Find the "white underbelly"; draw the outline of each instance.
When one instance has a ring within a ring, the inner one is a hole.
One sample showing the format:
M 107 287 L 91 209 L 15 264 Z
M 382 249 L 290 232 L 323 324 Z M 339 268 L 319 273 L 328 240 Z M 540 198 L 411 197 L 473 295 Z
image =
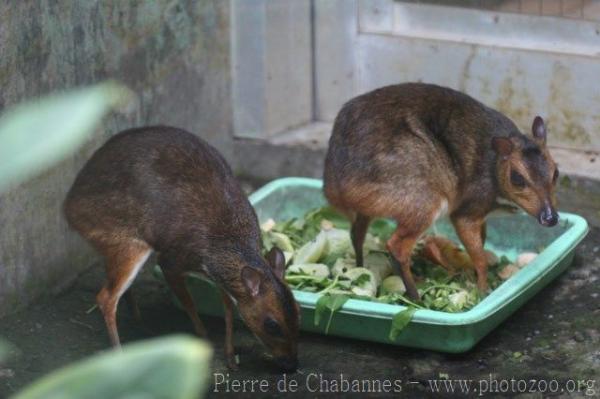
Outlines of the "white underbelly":
M 441 217 L 447 216 L 448 214 L 449 205 L 447 200 L 446 199 L 442 199 L 436 211 L 432 220 L 432 224 L 436 221 Z

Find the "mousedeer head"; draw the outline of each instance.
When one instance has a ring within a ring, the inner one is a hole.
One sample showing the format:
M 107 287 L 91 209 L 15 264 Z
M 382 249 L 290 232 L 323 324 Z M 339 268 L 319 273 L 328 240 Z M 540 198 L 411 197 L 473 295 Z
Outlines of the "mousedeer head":
M 532 138 L 518 135 L 503 137 L 492 137 L 492 147 L 497 155 L 497 179 L 501 193 L 505 197 L 515 203 L 528 213 L 536 218 L 541 225 L 550 227 L 556 225 L 559 217 L 556 208 L 555 192 L 559 171 L 546 146 L 547 131 L 543 119 L 536 115 L 532 125 Z
M 246 295 L 238 300 L 238 309 L 245 322 L 259 340 L 267 347 L 274 357 L 274 361 L 284 370 L 291 371 L 297 369 L 297 343 L 299 331 L 299 309 L 291 291 L 285 283 L 283 279 L 285 267 L 285 259 L 283 253 L 275 247 L 265 256 L 269 268 L 257 268 L 250 266 L 243 267 L 241 271 L 241 280 Z

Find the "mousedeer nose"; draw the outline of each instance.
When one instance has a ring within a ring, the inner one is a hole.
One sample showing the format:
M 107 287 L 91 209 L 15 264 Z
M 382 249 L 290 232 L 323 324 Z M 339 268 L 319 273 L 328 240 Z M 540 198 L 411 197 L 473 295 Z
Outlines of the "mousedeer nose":
M 559 218 L 558 214 L 553 208 L 549 206 L 545 206 L 540 213 L 538 217 L 538 220 L 540 224 L 544 226 L 549 227 L 555 226 L 558 222 Z

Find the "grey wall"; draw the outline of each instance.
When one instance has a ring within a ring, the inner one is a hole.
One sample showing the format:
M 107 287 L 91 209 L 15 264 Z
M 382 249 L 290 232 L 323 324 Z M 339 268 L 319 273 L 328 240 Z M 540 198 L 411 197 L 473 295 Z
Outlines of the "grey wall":
M 111 135 L 124 128 L 153 123 L 172 124 L 192 131 L 207 139 L 230 158 L 232 125 L 229 80 L 229 2 L 217 0 L 190 1 L 182 0 L 132 1 L 19 0 L 0 3 L 0 111 L 10 105 L 54 91 L 93 83 L 114 77 L 138 93 L 139 102 L 135 110 L 126 116 L 113 115 L 105 120 L 102 126 L 79 153 L 37 178 L 0 195 L 0 316 L 19 309 L 39 296 L 65 287 L 82 270 L 96 260 L 96 255 L 67 226 L 61 213 L 61 203 L 76 173 L 92 152 Z
M 597 111 L 600 106 L 600 97 L 595 82 L 600 73 L 600 21 L 509 13 L 490 10 L 440 6 L 438 1 L 419 2 L 390 0 L 314 0 L 315 115 L 320 122 L 332 122 L 343 103 L 352 97 L 385 85 L 409 81 L 421 81 L 451 87 L 464 92 L 507 115 L 525 132 L 530 131 L 533 118 L 537 115 L 543 116 L 548 126 L 550 151 L 564 173 L 600 179 L 600 117 Z M 585 7 L 590 18 L 594 12 L 589 3 Z M 453 2 L 479 4 L 481 2 Z

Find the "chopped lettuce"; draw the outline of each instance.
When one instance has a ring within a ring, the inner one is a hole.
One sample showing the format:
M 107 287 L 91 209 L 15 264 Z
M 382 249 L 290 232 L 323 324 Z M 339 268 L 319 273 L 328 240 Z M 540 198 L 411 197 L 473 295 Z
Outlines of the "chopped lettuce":
M 294 265 L 301 264 L 312 263 L 316 262 L 321 258 L 326 247 L 327 243 L 326 235 L 321 232 L 317 235 L 315 239 L 304 244 L 295 254 L 292 262 Z
M 338 258 L 332 268 L 331 271 L 334 276 L 345 274 L 347 271 L 356 267 L 356 260 L 351 258 Z
M 372 252 L 367 255 L 364 260 L 365 267 L 369 269 L 373 274 L 375 278 L 377 285 L 380 285 L 385 278 L 392 274 L 392 267 L 391 263 L 387 254 L 382 252 Z
M 323 230 L 318 234 L 323 234 L 325 236 L 326 244 L 323 251 L 322 256 L 323 263 L 330 265 L 334 264 L 338 258 L 344 257 L 346 254 L 353 255 L 354 253 L 349 232 L 345 230 L 334 228 L 327 230 Z
M 347 271 L 343 276 L 351 281 L 351 291 L 355 294 L 360 296 L 375 297 L 377 292 L 378 285 L 375 276 L 372 271 L 363 267 L 356 267 Z
M 263 232 L 263 241 L 265 244 L 265 249 L 270 250 L 274 245 L 280 249 L 285 252 L 289 252 L 294 253 L 294 248 L 289 237 L 286 234 L 274 231 Z
M 357 267 L 354 250 L 349 232 L 350 222 L 329 206 L 310 211 L 303 217 L 280 221 L 269 220 L 261 225 L 263 242 L 266 251 L 275 245 L 284 251 L 287 267 L 285 279 L 292 288 L 329 296 L 340 295 L 359 299 L 372 300 L 385 303 L 406 305 L 413 309 L 429 309 L 450 312 L 463 312 L 475 306 L 481 299 L 476 284 L 476 274 L 468 256 L 457 244 L 443 237 L 427 237 L 419 242 L 413 256 L 413 271 L 421 299 L 413 302 L 404 296 L 406 289 L 401 277 L 394 275 L 391 256 L 387 250 L 386 243 L 396 226 L 387 220 L 379 219 L 372 222 L 363 247 L 364 267 Z M 493 289 L 520 269 L 504 256 L 499 258 L 488 250 L 486 254 L 489 263 L 488 284 Z M 449 268 L 436 262 L 438 258 L 445 261 L 449 259 L 451 264 L 460 263 L 459 267 Z M 521 264 L 529 263 L 536 254 L 523 254 L 519 258 Z M 460 256 L 460 262 L 453 260 L 453 256 Z
M 327 265 L 315 263 L 305 263 L 301 264 L 296 264 L 290 265 L 287 269 L 287 273 L 298 274 L 302 274 L 304 275 L 325 278 L 329 277 L 330 273 L 329 269 Z

